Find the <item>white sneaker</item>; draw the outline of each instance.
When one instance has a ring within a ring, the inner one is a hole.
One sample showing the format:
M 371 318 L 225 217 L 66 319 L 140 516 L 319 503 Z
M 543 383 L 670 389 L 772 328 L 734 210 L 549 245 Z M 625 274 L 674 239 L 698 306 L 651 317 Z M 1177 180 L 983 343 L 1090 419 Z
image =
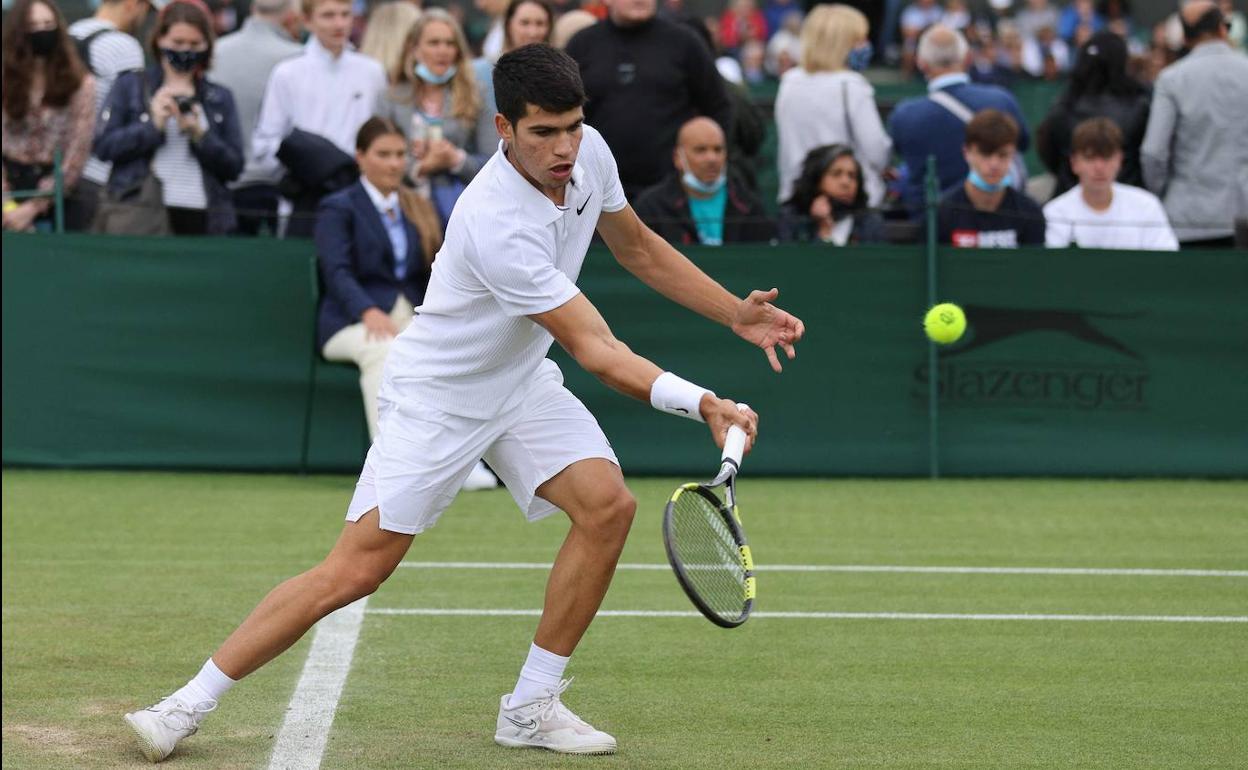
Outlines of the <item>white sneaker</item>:
M 195 733 L 204 715 L 216 709 L 218 703 L 212 700 L 191 704 L 171 695 L 148 709 L 125 714 L 125 719 L 137 735 L 142 753 L 151 763 L 160 762 L 171 754 L 179 741 Z
M 495 476 L 488 468 L 483 461 L 478 461 L 466 479 L 461 487 L 462 491 L 475 491 L 498 488 L 499 483 Z
M 494 741 L 503 746 L 518 748 L 541 748 L 560 753 L 598 755 L 615 753 L 617 744 L 613 736 L 593 728 L 573 713 L 561 702 L 560 697 L 573 680 L 569 679 L 560 682 L 557 688 L 549 690 L 547 696 L 532 702 L 513 706 L 509 704 L 510 694 L 502 696 Z

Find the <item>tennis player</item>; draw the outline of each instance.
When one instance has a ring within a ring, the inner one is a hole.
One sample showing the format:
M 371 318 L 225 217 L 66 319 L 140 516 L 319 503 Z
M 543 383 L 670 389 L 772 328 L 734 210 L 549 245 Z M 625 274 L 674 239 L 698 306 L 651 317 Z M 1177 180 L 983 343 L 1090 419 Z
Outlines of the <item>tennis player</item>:
M 365 461 L 339 540 L 322 563 L 274 588 L 187 684 L 152 707 L 125 715 L 148 759 L 160 762 L 191 734 L 231 686 L 288 648 L 325 615 L 373 592 L 401 562 L 415 535 L 434 525 L 478 460 L 485 457 L 530 521 L 564 510 L 572 524 L 550 573 L 542 616 L 516 686 L 500 700 L 495 741 L 508 747 L 539 747 L 562 753 L 605 754 L 616 751 L 616 738 L 589 725 L 562 704 L 565 666 L 604 598 L 636 510 L 614 453 L 594 417 L 563 385 L 561 372 L 546 355 L 554 339 L 584 368 L 613 388 L 671 414 L 706 422 L 718 446 L 734 423 L 756 438 L 757 415 L 640 357 L 619 341 L 575 283 L 595 228 L 622 265 L 657 291 L 763 348 L 774 370 L 781 370 L 777 346 L 791 358 L 804 329 L 800 320 L 770 304 L 778 292 L 752 292 L 744 301 L 732 295 L 643 225 L 625 201 L 614 160 L 599 132 L 583 124 L 584 90 L 575 61 L 551 47 L 535 43 L 503 56 L 494 70 L 500 148 L 469 185 L 455 207 L 424 301 L 411 325 L 397 338 L 387 360 L 379 399 L 379 434 Z

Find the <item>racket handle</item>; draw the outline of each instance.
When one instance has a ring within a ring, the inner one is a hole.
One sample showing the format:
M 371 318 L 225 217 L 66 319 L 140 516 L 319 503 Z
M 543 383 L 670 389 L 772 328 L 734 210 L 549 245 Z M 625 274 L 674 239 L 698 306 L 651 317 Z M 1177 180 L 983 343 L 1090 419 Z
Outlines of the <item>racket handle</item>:
M 731 463 L 734 469 L 739 469 L 744 452 L 747 436 L 746 432 L 736 424 L 729 428 L 725 441 L 721 458 L 721 463 Z M 738 404 L 738 409 L 743 411 L 749 407 L 745 404 Z

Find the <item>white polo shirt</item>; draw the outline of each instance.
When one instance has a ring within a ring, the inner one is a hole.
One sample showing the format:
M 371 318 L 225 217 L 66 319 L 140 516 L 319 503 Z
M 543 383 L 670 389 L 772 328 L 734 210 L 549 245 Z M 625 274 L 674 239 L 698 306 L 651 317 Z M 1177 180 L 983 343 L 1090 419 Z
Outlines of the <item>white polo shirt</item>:
M 1083 201 L 1081 185 L 1077 185 L 1044 206 L 1046 229 L 1046 245 L 1051 248 L 1063 248 L 1073 246 L 1084 248 L 1177 251 L 1179 246 L 1161 201 L 1147 190 L 1114 182 L 1111 206 L 1105 211 L 1094 210 Z
M 393 343 L 386 362 L 382 391 L 389 400 L 413 397 L 446 413 L 487 420 L 518 405 L 535 379 L 544 372 L 558 376 L 557 366 L 546 357 L 554 337 L 527 316 L 556 309 L 580 293 L 575 285 L 601 212 L 619 212 L 626 204 L 615 161 L 598 131 L 585 125 L 579 151 L 565 195 L 565 207 L 558 207 L 518 173 L 502 152 L 502 145 L 463 192 L 451 214 L 444 243 L 436 258 L 425 299 L 412 323 Z

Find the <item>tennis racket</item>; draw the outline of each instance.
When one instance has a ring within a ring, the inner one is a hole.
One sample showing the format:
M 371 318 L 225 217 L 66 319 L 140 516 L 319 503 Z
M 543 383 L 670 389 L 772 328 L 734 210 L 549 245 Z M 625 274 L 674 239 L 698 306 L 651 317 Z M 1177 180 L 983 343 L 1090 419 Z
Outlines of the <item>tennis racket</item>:
M 736 425 L 729 428 L 724 446 L 719 473 L 712 481 L 685 484 L 678 488 L 667 503 L 663 520 L 663 537 L 667 556 L 678 582 L 696 608 L 713 623 L 725 628 L 736 628 L 747 620 L 752 609 L 756 591 L 753 558 L 742 527 L 736 500 L 735 483 L 746 441 L 746 433 Z

